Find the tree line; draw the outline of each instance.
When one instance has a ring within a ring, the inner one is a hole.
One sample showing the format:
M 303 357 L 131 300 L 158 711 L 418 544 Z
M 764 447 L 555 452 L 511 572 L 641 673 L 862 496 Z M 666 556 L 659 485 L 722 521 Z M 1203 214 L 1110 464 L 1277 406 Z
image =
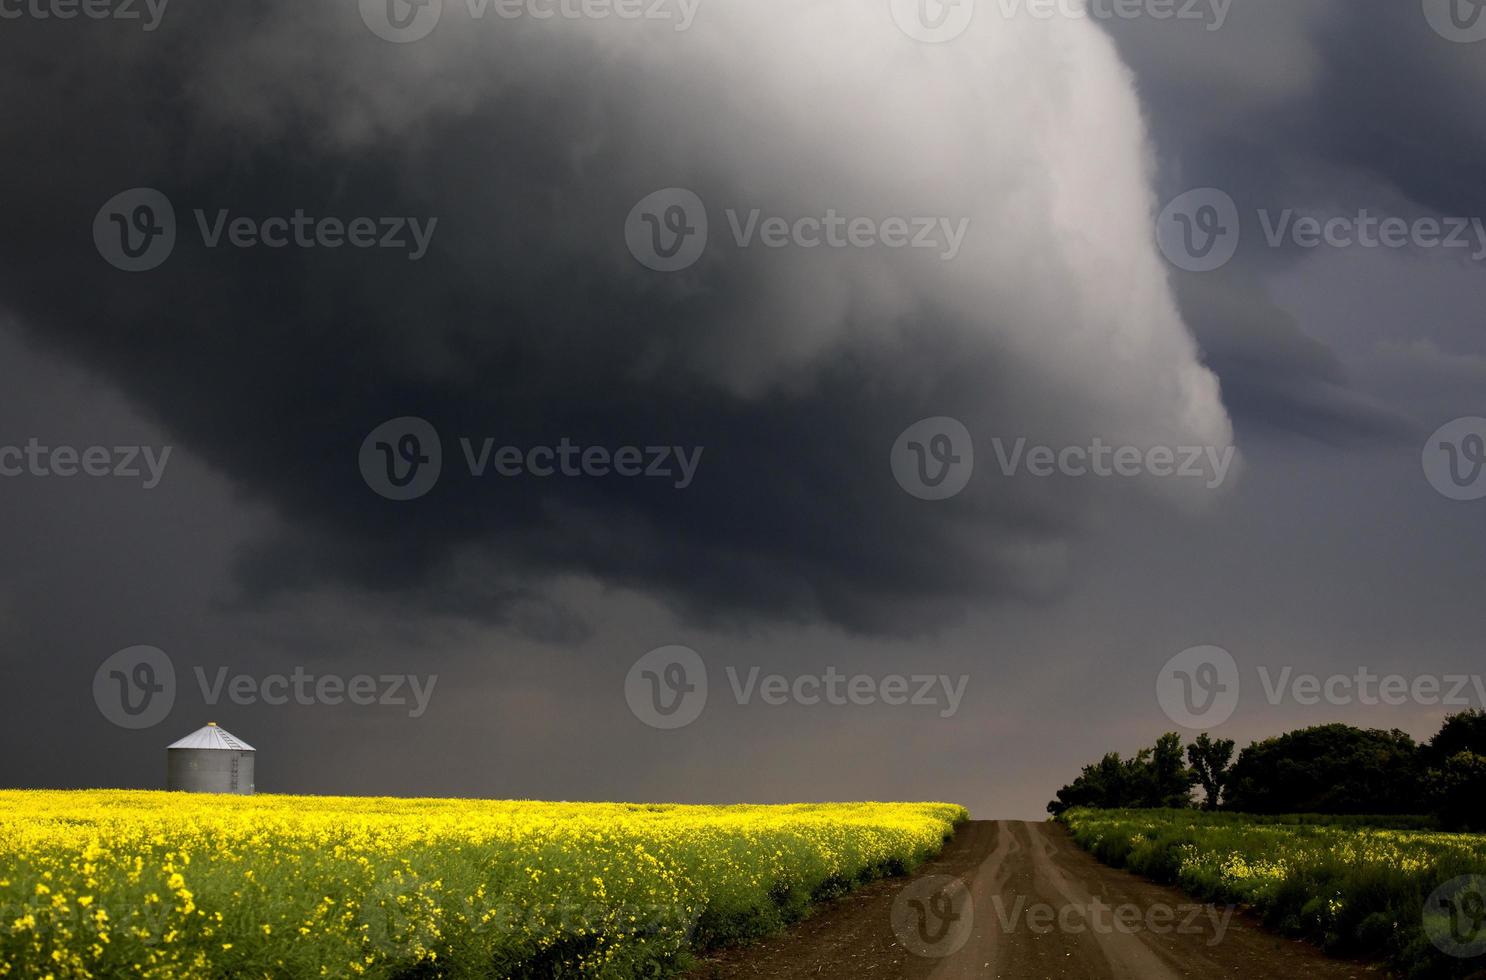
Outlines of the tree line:
M 1248 745 L 1233 759 L 1235 741 L 1202 734 L 1184 748 L 1180 734 L 1165 733 L 1153 745 L 1126 759 L 1114 751 L 1084 768 L 1078 778 L 1060 789 L 1046 808 L 1055 815 L 1074 807 L 1113 808 L 1200 808 L 1259 814 L 1297 813 L 1402 815 L 1429 812 L 1447 829 L 1486 831 L 1486 711 L 1471 710 L 1450 716 L 1430 742 L 1419 744 L 1403 731 L 1366 730 L 1343 724 L 1329 724 L 1296 730 Z

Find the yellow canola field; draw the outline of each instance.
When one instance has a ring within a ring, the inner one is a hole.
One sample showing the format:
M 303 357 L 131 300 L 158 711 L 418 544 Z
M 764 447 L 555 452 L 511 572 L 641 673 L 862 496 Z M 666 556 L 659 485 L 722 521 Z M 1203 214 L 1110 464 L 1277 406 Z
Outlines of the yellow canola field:
M 797 918 L 809 903 L 883 874 L 901 873 L 937 852 L 966 812 L 950 804 L 838 804 L 728 807 L 267 796 L 246 797 L 127 791 L 0 791 L 0 977 L 134 977 L 203 979 L 217 977 L 645 977 L 665 975 L 685 963 L 687 951 L 761 934 Z

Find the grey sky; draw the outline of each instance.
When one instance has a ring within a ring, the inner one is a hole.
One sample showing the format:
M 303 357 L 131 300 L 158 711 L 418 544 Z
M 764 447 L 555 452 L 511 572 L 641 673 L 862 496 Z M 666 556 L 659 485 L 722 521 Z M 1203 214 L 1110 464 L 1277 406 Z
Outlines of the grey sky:
M 1333 718 L 1428 737 L 1446 708 L 1269 705 L 1253 676 L 1257 667 L 1440 674 L 1480 671 L 1483 502 L 1448 501 L 1424 479 L 1425 437 L 1452 418 L 1486 414 L 1485 264 L 1465 250 L 1266 247 L 1263 223 L 1277 213 L 1482 216 L 1486 43 L 1451 44 L 1414 5 L 1365 13 L 1336 2 L 1235 3 L 1221 30 L 1183 22 L 1004 19 L 987 3 L 963 37 L 935 46 L 904 36 L 883 4 L 718 1 L 698 7 L 693 25 L 476 20 L 453 2 L 429 38 L 393 45 L 369 32 L 353 4 L 212 12 L 172 6 L 153 33 L 113 22 L 16 21 L 0 34 L 0 76 L 30 95 L 0 109 L 7 151 L 0 188 L 0 444 L 172 446 L 159 488 L 122 478 L 0 477 L 0 639 L 13 698 L 0 723 L 7 744 L 49 746 L 0 756 L 0 785 L 158 785 L 165 743 L 212 719 L 259 747 L 259 790 L 701 801 L 932 797 L 964 802 L 981 815 L 1031 817 L 1080 764 L 1174 728 L 1154 694 L 1160 667 L 1185 647 L 1223 645 L 1243 670 L 1244 697 L 1220 733 L 1243 740 Z M 461 435 L 504 443 L 706 447 L 691 486 L 643 479 L 479 479 L 462 474 Z M 917 250 L 735 247 L 725 211 L 967 218 L 965 246 L 951 262 Z M 437 217 L 425 257 L 384 249 L 208 249 L 199 239 L 193 212 Z M 992 441 L 1084 446 L 1092 438 L 1129 446 L 1238 446 L 1231 478 L 1215 491 L 1180 479 L 1004 476 Z M 391 705 L 202 705 L 194 668 L 207 672 L 438 675 L 424 714 Z M 969 679 L 952 718 L 927 705 L 735 704 L 725 670 L 766 674 L 942 675 Z M 1189 273 L 1165 263 L 1153 240 L 1156 212 L 1174 195 L 1201 186 L 1227 191 L 1244 220 L 1238 255 L 1218 272 Z M 681 274 L 646 270 L 625 250 L 625 216 L 644 195 L 678 185 L 698 192 L 713 224 L 707 255 Z M 159 270 L 125 274 L 102 260 L 89 229 L 105 200 L 141 185 L 159 188 L 175 205 L 179 243 Z M 168 720 L 140 732 L 114 727 L 93 702 L 93 673 L 110 653 L 142 643 L 168 652 L 182 686 Z M 357 466 L 366 434 L 401 415 L 427 418 L 442 435 L 445 472 L 429 495 L 397 504 L 372 493 Z M 975 436 L 975 477 L 953 500 L 916 500 L 896 483 L 888 458 L 900 431 L 935 415 L 960 419 Z M 626 702 L 626 672 L 647 651 L 678 643 L 698 651 L 708 667 L 708 707 L 681 732 L 648 728 Z

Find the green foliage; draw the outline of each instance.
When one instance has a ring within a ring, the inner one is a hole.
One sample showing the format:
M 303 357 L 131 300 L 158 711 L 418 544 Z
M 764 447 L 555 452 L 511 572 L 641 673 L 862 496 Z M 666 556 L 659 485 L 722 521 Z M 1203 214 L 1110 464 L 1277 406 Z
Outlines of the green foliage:
M 1486 832 L 1486 755 L 1462 750 L 1445 760 L 1438 768 L 1429 770 L 1427 778 L 1430 803 L 1446 828 L 1450 829 Z
M 1428 768 L 1425 778 L 1427 799 L 1448 829 L 1486 831 L 1486 711 L 1470 710 L 1451 716 L 1421 753 Z
M 1058 791 L 1056 800 L 1049 803 L 1046 809 L 1055 815 L 1073 807 L 1177 807 L 1189 805 L 1191 790 L 1196 777 L 1184 764 L 1181 737 L 1175 733 L 1166 733 L 1159 738 L 1154 747 L 1140 750 L 1132 759 L 1121 759 L 1118 753 L 1108 753 L 1097 763 L 1084 767 L 1082 774 L 1071 784 Z
M 1205 797 L 1203 808 L 1209 812 L 1217 809 L 1229 777 L 1229 770 L 1236 742 L 1230 739 L 1213 740 L 1207 733 L 1201 733 L 1195 742 L 1187 747 L 1187 756 L 1196 780 L 1204 789 Z
M 1419 810 L 1424 772 L 1419 748 L 1410 736 L 1400 731 L 1363 730 L 1340 723 L 1301 729 L 1245 747 L 1232 769 L 1226 801 L 1229 807 L 1242 812 L 1263 813 L 1313 812 L 1346 814 L 1375 813 L 1405 814 Z
M 1468 710 L 1449 717 L 1425 749 L 1426 762 L 1432 766 L 1436 766 L 1461 753 L 1470 753 L 1480 756 L 1486 756 L 1486 710 Z
M 1253 815 L 1199 812 L 1189 809 L 1147 810 L 1074 809 L 1059 816 L 1078 842 L 1103 862 L 1178 886 L 1204 900 L 1250 906 L 1270 928 L 1316 942 L 1335 954 L 1387 959 L 1400 974 L 1413 980 L 1452 980 L 1476 976 L 1486 965 L 1486 958 L 1465 959 L 1448 956 L 1432 944 L 1422 929 L 1426 898 L 1439 886 L 1461 875 L 1486 873 L 1486 836 L 1430 832 L 1431 819 L 1416 816 L 1326 815 Z
M 1449 830 L 1486 830 L 1486 711 L 1470 710 L 1448 717 L 1431 742 L 1421 747 L 1402 731 L 1365 730 L 1338 723 L 1297 730 L 1247 746 L 1230 767 L 1235 742 L 1202 734 L 1187 748 L 1184 766 L 1179 736 L 1170 732 L 1129 760 L 1113 752 L 1087 767 L 1046 806 L 1056 816 L 1072 808 L 1182 808 L 1188 806 L 1192 785 L 1204 787 L 1203 809 L 1212 812 L 1221 807 L 1246 813 L 1407 814 L 1428 807 Z
M 1148 765 L 1141 769 L 1141 803 L 1151 807 L 1178 807 L 1190 805 L 1192 788 L 1197 778 L 1184 762 L 1184 751 L 1181 737 L 1176 733 L 1166 733 L 1160 737 L 1150 753 Z

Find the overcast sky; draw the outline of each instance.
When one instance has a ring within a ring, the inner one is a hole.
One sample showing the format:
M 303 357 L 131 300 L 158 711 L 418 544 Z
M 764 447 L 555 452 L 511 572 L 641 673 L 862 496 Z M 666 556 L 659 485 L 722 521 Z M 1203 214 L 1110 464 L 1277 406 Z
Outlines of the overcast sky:
M 877 798 L 957 800 L 982 816 L 1033 818 L 1082 764 L 1175 730 L 1248 740 L 1328 720 L 1430 735 L 1448 712 L 1483 701 L 1486 559 L 1486 20 L 1470 0 L 1366 6 L 1336 0 L 923 4 L 904 0 L 649 0 L 644 4 L 264 0 L 248 7 L 158 4 L 62 20 L 42 1 L 0 9 L 0 345 L 0 642 L 8 682 L 0 786 L 162 786 L 167 743 L 213 720 L 256 747 L 258 791 L 715 802 Z M 1405 678 L 1409 697 L 1366 698 L 1354 682 L 1360 670 Z M 1317 703 L 1283 684 L 1302 674 L 1350 678 Z

